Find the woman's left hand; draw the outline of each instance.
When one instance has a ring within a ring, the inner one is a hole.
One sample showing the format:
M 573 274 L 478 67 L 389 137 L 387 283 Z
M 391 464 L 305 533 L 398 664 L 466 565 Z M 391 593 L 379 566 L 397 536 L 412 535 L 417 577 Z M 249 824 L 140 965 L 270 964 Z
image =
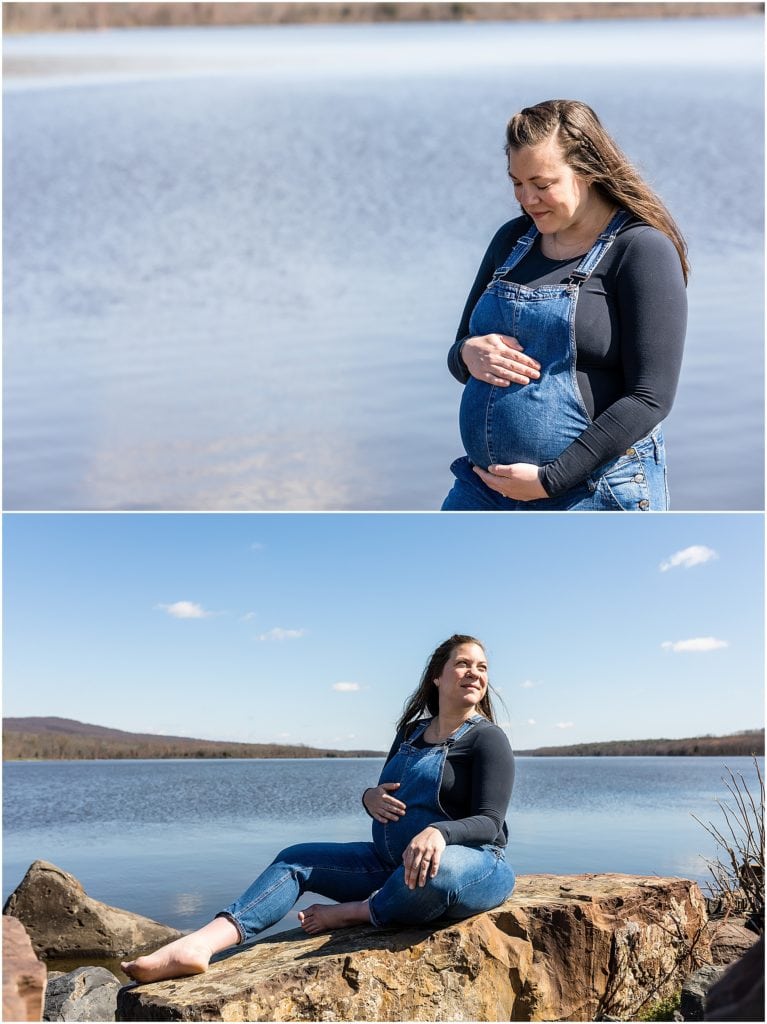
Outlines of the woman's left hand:
M 523 501 L 529 501 L 549 497 L 539 478 L 539 467 L 533 464 L 517 463 L 508 465 L 492 465 L 487 471 L 475 466 L 474 471 L 491 489 L 508 498 Z
M 427 879 L 437 874 L 442 853 L 446 846 L 446 841 L 440 832 L 436 828 L 429 826 L 414 837 L 403 853 L 404 877 L 405 883 L 409 889 L 425 886 Z

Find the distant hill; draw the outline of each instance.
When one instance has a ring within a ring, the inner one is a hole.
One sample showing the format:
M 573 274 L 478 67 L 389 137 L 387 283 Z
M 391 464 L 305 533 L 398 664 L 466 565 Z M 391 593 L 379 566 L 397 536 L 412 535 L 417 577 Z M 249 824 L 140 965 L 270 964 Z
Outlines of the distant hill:
M 384 756 L 385 752 L 372 750 L 338 750 L 297 745 L 239 743 L 130 732 L 57 717 L 3 718 L 3 760 L 56 760 L 141 758 L 152 759 L 194 757 L 213 758 L 339 758 Z
M 216 758 L 313 758 L 384 757 L 386 752 L 374 750 L 339 750 L 302 745 L 252 744 L 130 732 L 57 717 L 3 718 L 3 760 L 54 760 L 139 758 L 152 759 L 191 757 Z M 514 751 L 520 756 L 747 756 L 764 754 L 765 734 L 763 728 L 721 736 L 707 735 L 681 739 L 622 740 L 547 747 Z
M 762 729 L 745 731 L 723 736 L 707 735 L 681 739 L 624 740 L 588 743 L 566 746 L 554 746 L 515 751 L 516 755 L 541 757 L 552 756 L 737 756 L 765 755 L 765 733 Z
M 259 24 L 427 21 L 475 21 L 482 20 L 545 21 L 616 18 L 726 16 L 762 14 L 762 4 L 754 2 L 642 2 L 530 2 L 384 2 L 263 2 L 171 3 L 165 2 L 85 3 L 9 2 L 2 3 L 4 32 L 39 32 L 145 26 L 236 25 Z

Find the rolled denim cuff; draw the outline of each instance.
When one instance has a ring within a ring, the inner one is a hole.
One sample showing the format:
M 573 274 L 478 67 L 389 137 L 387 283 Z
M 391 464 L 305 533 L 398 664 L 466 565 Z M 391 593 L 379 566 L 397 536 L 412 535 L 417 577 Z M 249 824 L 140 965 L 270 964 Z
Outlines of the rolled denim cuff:
M 247 937 L 240 922 L 232 915 L 226 911 L 221 911 L 215 915 L 215 918 L 225 918 L 233 924 L 237 930 L 239 937 L 238 945 L 245 942 Z
M 373 905 L 373 900 L 380 890 L 377 890 L 368 897 L 368 907 L 371 924 L 376 928 L 383 928 L 387 926 L 382 923 L 376 914 Z

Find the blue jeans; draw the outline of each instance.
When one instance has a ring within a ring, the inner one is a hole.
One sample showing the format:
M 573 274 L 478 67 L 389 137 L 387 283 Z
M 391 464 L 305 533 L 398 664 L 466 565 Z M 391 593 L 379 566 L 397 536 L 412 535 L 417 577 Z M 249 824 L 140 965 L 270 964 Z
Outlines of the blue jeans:
M 388 927 L 399 924 L 419 924 L 439 918 L 461 919 L 499 906 L 514 888 L 515 874 L 506 862 L 503 849 L 491 845 L 473 846 L 450 845 L 444 850 L 437 875 L 412 891 L 404 884 L 404 869 L 401 865 L 393 869 L 380 858 L 372 842 L 352 843 L 311 843 L 295 845 L 282 851 L 273 862 L 240 897 L 218 915 L 228 918 L 237 927 L 242 943 L 283 918 L 306 890 L 340 902 L 369 900 L 371 920 L 376 927 Z
M 465 457 L 456 460 L 451 467 L 456 479 L 442 506 L 442 511 L 645 511 L 668 510 L 669 504 L 666 476 L 665 449 L 662 430 L 658 427 L 621 456 L 603 465 L 583 483 L 556 497 L 525 502 L 504 497 L 488 487 L 473 470 L 470 461 Z

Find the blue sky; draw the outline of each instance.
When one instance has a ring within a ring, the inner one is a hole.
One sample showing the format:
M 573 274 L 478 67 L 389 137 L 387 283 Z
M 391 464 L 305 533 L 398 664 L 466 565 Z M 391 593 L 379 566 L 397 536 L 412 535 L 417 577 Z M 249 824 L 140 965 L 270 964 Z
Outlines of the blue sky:
M 516 748 L 596 740 L 720 733 L 760 726 L 763 720 L 763 518 L 756 514 L 573 515 L 305 514 L 10 514 L 4 515 L 4 716 L 55 715 L 127 730 L 257 742 L 296 742 L 343 748 L 387 749 L 401 708 L 433 647 L 452 632 L 470 632 L 486 642 L 491 679 L 507 706 L 498 713 Z

